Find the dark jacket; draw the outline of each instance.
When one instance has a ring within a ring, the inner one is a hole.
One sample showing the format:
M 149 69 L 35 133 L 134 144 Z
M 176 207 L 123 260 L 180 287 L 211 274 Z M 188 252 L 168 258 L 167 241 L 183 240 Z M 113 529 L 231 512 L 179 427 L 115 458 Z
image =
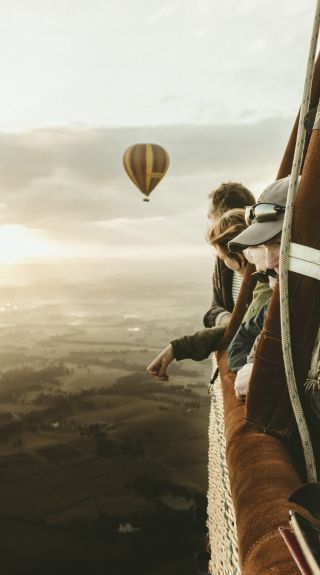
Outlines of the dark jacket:
M 232 287 L 233 271 L 228 268 L 220 258 L 216 258 L 212 279 L 213 289 L 213 295 L 210 309 L 206 313 L 203 319 L 204 326 L 208 328 L 215 326 L 216 318 L 220 313 L 225 311 L 232 312 L 234 305 L 232 294 Z
M 229 369 L 234 372 L 236 372 L 247 363 L 248 356 L 259 334 L 261 333 L 269 304 L 269 300 L 260 310 L 258 314 L 249 320 L 242 323 L 227 350 L 228 356 Z
M 216 326 L 201 330 L 190 336 L 184 336 L 171 342 L 173 349 L 174 356 L 177 361 L 185 359 L 192 359 L 196 361 L 200 361 L 207 358 L 213 352 L 221 348 L 226 328 L 226 326 Z M 248 323 L 255 319 L 260 310 L 265 308 L 265 305 L 270 299 L 272 292 L 268 284 L 258 283 L 253 293 L 253 298 L 248 308 L 244 319 Z M 255 336 L 246 354 L 247 356 L 250 351 L 255 339 Z M 262 328 L 261 324 L 260 330 L 257 329 L 257 336 Z
M 191 359 L 197 361 L 201 361 L 209 357 L 210 354 L 221 346 L 226 327 L 224 326 L 214 326 L 214 327 L 201 330 L 190 336 L 184 336 L 171 342 L 175 359 L 178 361 L 185 359 Z

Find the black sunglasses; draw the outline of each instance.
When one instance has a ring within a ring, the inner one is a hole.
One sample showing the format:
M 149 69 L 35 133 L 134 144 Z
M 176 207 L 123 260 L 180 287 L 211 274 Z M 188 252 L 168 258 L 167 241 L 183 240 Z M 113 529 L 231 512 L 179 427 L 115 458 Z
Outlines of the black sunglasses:
M 283 214 L 285 210 L 285 207 L 272 203 L 258 203 L 253 206 L 245 206 L 245 222 L 249 227 L 254 221 L 260 223 L 264 222 L 277 220 L 281 214 Z

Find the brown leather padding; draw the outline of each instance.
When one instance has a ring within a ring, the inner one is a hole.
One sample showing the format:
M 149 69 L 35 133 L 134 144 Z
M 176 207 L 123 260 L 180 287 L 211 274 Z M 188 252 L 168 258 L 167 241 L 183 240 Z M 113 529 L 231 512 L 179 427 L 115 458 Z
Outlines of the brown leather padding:
M 242 575 L 262 575 L 272 573 L 276 575 L 298 575 L 298 570 L 277 530 L 280 525 L 288 525 L 288 509 L 300 509 L 288 500 L 289 495 L 303 483 L 292 460 L 286 442 L 281 438 L 289 437 L 295 425 L 286 384 L 282 357 L 279 306 L 279 291 L 275 290 L 262 336 L 257 351 L 258 356 L 251 379 L 247 406 L 236 399 L 233 386 L 235 376 L 228 369 L 226 351 L 218 352 L 218 360 L 223 388 L 227 458 L 232 496 L 236 515 L 240 558 Z M 294 353 L 294 364 L 298 384 L 301 388 L 309 365 L 313 341 L 320 316 L 320 283 L 313 279 L 289 272 L 289 283 L 291 322 L 291 331 Z M 314 131 L 307 142 L 308 146 L 295 209 L 292 232 L 292 241 L 319 248 L 320 216 L 320 131 Z M 224 349 L 228 345 L 242 320 L 246 308 L 252 296 L 252 285 L 249 267 L 224 340 Z M 297 129 L 296 122 L 278 173 L 278 178 L 286 176 L 291 172 Z M 310 107 L 317 105 L 320 94 L 320 57 L 318 57 L 315 69 Z M 314 437 L 314 429 L 310 428 Z M 320 454 L 320 446 L 316 453 Z M 320 432 L 316 435 L 320 439 Z
M 295 146 L 298 128 L 299 118 L 299 114 L 298 114 L 285 151 L 276 179 L 279 179 L 288 176 L 291 172 L 293 160 Z M 315 64 L 310 98 L 310 102 L 309 109 L 316 107 L 318 103 L 320 95 L 320 54 L 317 59 Z M 311 136 L 311 134 L 307 134 L 306 139 L 305 146 L 305 150 L 303 160 L 303 164 L 305 159 L 305 158 Z
M 282 355 L 279 292 L 276 288 L 258 347 L 247 400 L 247 421 L 259 429 L 282 436 L 289 437 L 295 425 L 287 388 Z M 303 387 L 310 364 L 312 351 L 320 319 L 320 281 L 289 271 L 289 299 L 291 338 L 296 379 L 302 402 L 304 401 Z M 311 137 L 306 157 L 296 200 L 292 228 L 292 241 L 304 245 L 320 249 L 320 130 L 315 130 Z M 314 442 L 319 438 L 313 432 Z
M 230 321 L 227 327 L 224 338 L 222 344 L 222 349 L 227 349 L 227 348 L 239 327 L 252 298 L 252 294 L 255 283 L 253 279 L 252 274 L 255 270 L 255 266 L 253 264 L 247 263 L 245 275 L 243 279 L 239 296 L 231 317 Z
M 279 294 L 278 289 L 275 289 L 263 332 L 257 350 L 257 357 L 252 374 L 247 402 L 246 417 L 248 424 L 262 431 L 282 437 L 290 437 L 295 426 L 295 422 L 288 394 L 282 355 Z M 291 328 L 295 372 L 299 388 L 302 388 L 310 362 L 312 347 L 320 316 L 320 281 L 290 272 L 289 281 Z M 316 129 L 307 139 L 303 165 L 303 172 L 297 196 L 292 228 L 292 241 L 313 247 L 319 247 L 320 222 L 320 164 L 319 160 L 320 142 L 320 132 Z M 251 269 L 248 268 L 224 341 L 226 348 L 240 325 L 245 310 L 251 300 L 253 285 L 250 279 Z M 288 175 L 291 171 L 297 130 L 297 118 L 286 149 L 277 177 L 280 178 Z M 310 107 L 316 107 L 320 96 L 320 57 L 318 57 L 315 67 L 310 103 Z M 310 422 L 313 427 L 315 422 Z
M 254 284 L 251 280 L 252 267 L 247 266 L 246 276 L 241 288 L 240 293 L 229 324 L 228 327 L 225 338 L 225 348 L 227 347 L 232 338 L 235 334 L 240 324 L 244 314 L 244 311 L 248 306 L 252 298 L 252 292 Z M 276 179 L 279 179 L 288 176 L 291 172 L 298 127 L 299 115 L 298 115 L 289 139 Z M 320 55 L 319 55 L 316 62 L 314 71 L 311 94 L 310 101 L 310 108 L 317 106 L 320 96 Z M 306 138 L 305 152 L 302 165 L 303 167 L 311 135 L 309 134 Z M 317 158 L 317 163 L 320 163 Z
M 288 496 L 301 486 L 301 480 L 294 466 L 285 443 L 281 440 L 253 429 L 244 424 L 245 404 L 237 400 L 234 393 L 233 384 L 235 376 L 228 369 L 226 354 L 220 354 L 219 364 L 223 387 L 226 439 L 227 450 L 226 454 L 232 495 L 237 523 L 239 555 L 242 575 L 258 575 L 273 573 L 277 575 L 295 575 L 299 573 L 278 531 L 279 525 L 288 526 L 288 509 L 297 510 L 308 516 L 299 506 L 288 502 Z

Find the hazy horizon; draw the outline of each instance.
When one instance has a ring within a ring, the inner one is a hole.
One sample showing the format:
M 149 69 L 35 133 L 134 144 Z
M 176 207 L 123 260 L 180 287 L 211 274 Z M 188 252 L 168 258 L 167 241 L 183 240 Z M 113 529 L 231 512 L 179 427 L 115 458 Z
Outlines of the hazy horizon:
M 313 13 L 313 1 L 241 0 L 235 7 L 232 2 L 219 3 L 206 0 L 165 1 L 160 8 L 156 0 L 139 0 L 134 3 L 97 0 L 57 0 L 53 6 L 51 0 L 29 0 L 25 6 L 18 0 L 2 3 L 0 63 L 4 78 L 0 116 L 0 263 L 22 262 L 31 258 L 74 258 L 159 256 L 201 248 L 204 236 L 208 193 L 223 181 L 241 181 L 258 197 L 264 186 L 275 178 L 302 96 L 302 87 Z M 137 142 L 154 142 L 166 147 L 170 157 L 170 166 L 166 176 L 152 194 L 150 204 L 142 203 L 142 196 L 127 177 L 122 166 L 122 157 L 126 147 Z
M 147 127 L 124 129 L 70 128 L 41 129 L 22 133 L 0 134 L 0 264 L 18 263 L 32 259 L 51 260 L 116 259 L 144 258 L 183 257 L 184 253 L 194 253 L 195 258 L 208 251 L 205 241 L 208 193 L 223 181 L 241 181 L 258 197 L 264 186 L 274 179 L 291 129 L 292 120 L 269 118 L 250 125 L 208 126 L 172 126 L 153 128 Z M 171 163 L 167 174 L 152 194 L 149 203 L 142 202 L 143 197 L 128 178 L 122 166 L 122 154 L 128 145 L 140 140 L 155 141 L 165 146 L 170 155 Z

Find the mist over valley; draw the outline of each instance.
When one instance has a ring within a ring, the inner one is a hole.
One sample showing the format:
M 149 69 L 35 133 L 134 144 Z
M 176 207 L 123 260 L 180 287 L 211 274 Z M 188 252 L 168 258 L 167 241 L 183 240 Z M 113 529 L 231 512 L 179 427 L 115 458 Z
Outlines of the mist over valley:
M 207 435 L 209 402 L 206 385 L 211 373 L 210 363 L 181 362 L 172 366 L 170 383 L 158 382 L 146 374 L 146 365 L 172 339 L 201 328 L 202 316 L 210 302 L 210 269 L 207 258 L 200 258 L 193 271 L 192 257 L 169 262 L 169 261 L 88 262 L 50 265 L 37 263 L 11 268 L 0 289 L 0 494 L 0 520 L 2 532 L 2 557 L 3 573 L 27 574 L 46 573 L 71 573 L 124 574 L 130 569 L 132 573 L 192 573 L 192 555 L 203 543 L 192 518 L 192 507 L 204 500 L 207 484 Z M 16 285 L 6 285 L 6 281 L 15 279 Z

